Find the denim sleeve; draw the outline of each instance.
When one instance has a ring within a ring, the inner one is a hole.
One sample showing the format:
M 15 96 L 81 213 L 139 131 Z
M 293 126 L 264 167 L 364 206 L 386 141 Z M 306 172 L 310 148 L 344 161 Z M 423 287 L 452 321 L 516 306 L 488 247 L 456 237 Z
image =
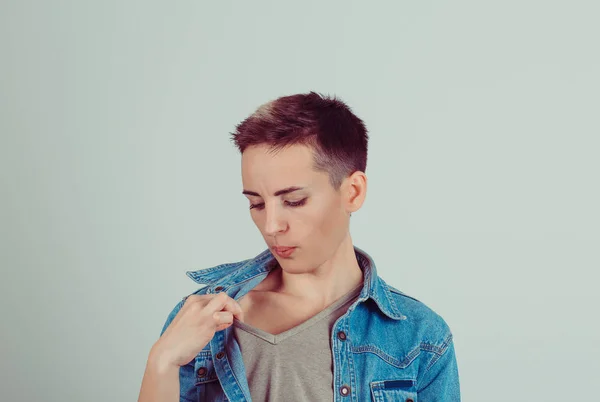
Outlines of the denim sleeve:
M 460 393 L 458 369 L 454 345 L 451 334 L 446 338 L 450 341 L 442 354 L 436 360 L 432 362 L 419 381 L 417 393 L 419 401 L 430 402 L 436 402 L 440 401 L 447 402 L 460 402 Z
M 165 323 L 160 333 L 161 337 L 170 324 L 178 313 L 182 307 L 185 301 L 185 298 L 179 302 L 168 315 Z
M 184 366 L 181 366 L 179 371 L 180 389 L 180 402 L 196 402 L 197 398 L 195 384 L 194 360 Z M 160 334 L 162 336 L 165 331 L 173 320 L 182 307 L 187 297 L 184 297 L 173 309 L 168 316 Z

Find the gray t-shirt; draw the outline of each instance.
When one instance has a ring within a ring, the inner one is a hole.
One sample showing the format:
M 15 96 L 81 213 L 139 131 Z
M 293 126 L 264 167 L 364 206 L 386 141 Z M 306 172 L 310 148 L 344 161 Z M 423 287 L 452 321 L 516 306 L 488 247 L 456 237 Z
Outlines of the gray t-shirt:
M 233 331 L 241 350 L 252 401 L 322 401 L 333 400 L 333 365 L 331 349 L 331 330 L 335 322 L 357 298 L 363 286 L 361 283 L 317 314 L 293 328 L 276 335 L 271 334 L 234 319 Z

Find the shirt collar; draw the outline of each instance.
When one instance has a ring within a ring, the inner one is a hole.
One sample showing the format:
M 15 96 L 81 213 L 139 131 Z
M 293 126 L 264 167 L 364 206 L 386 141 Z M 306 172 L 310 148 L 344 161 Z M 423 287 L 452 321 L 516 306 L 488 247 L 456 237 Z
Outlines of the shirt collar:
M 250 259 L 237 262 L 221 264 L 213 267 L 194 271 L 187 271 L 186 275 L 199 284 L 207 284 L 209 288 L 206 293 L 214 293 L 240 286 L 241 284 L 261 275 L 265 276 L 277 265 L 277 261 L 268 248 L 255 257 Z M 355 254 L 360 267 L 363 272 L 364 284 L 358 299 L 362 302 L 370 298 L 375 302 L 381 312 L 390 318 L 398 320 L 407 318 L 399 310 L 388 286 L 377 274 L 377 270 L 373 258 L 367 253 L 354 245 Z

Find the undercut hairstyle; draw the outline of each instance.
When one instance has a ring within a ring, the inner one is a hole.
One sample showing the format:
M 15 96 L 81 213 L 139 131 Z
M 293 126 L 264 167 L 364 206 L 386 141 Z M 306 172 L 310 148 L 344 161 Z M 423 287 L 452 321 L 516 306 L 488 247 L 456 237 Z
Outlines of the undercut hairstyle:
M 270 151 L 276 152 L 291 145 L 299 144 L 311 147 L 314 157 L 313 168 L 317 171 L 328 172 L 331 186 L 338 191 L 344 179 L 356 171 L 366 172 L 368 137 L 366 126 L 361 119 L 357 117 L 345 103 L 338 98 L 325 96 L 314 92 L 299 94 L 281 97 L 262 105 L 252 114 L 236 126 L 236 131 L 231 134 L 231 139 L 242 154 L 248 146 L 265 144 L 271 147 Z

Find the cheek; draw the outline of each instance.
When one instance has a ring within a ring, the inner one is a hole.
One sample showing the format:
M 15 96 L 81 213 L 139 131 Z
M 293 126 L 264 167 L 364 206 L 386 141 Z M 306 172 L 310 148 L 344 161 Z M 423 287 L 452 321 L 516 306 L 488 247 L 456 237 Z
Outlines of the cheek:
M 345 231 L 345 221 L 343 213 L 336 206 L 338 205 L 329 205 L 328 208 L 323 208 L 310 217 L 310 229 L 313 233 L 323 237 L 332 238 L 338 238 L 337 234 Z
M 345 231 L 344 220 L 343 216 L 340 216 L 340 213 L 332 212 L 323 218 L 321 225 L 321 231 L 323 234 L 332 238 L 338 238 L 337 234 L 341 233 Z
M 252 212 L 250 212 L 250 216 L 255 225 L 259 226 L 258 225 L 258 223 L 257 216 Z
M 263 219 L 261 218 L 261 214 L 257 213 L 251 211 L 250 213 L 252 221 L 262 234 L 264 228 Z

